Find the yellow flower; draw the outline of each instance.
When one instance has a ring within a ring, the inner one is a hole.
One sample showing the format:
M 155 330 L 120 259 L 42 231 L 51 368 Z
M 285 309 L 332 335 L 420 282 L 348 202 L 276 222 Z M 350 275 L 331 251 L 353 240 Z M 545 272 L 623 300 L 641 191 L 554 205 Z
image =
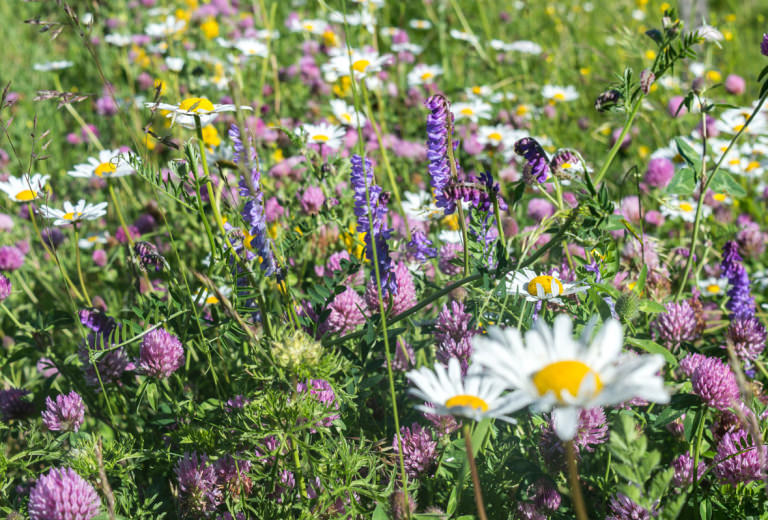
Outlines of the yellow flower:
M 159 79 L 155 79 L 153 86 L 154 89 L 160 88 L 160 96 L 164 95 L 167 89 L 167 85 L 163 80 Z
M 351 91 L 351 78 L 348 76 L 342 76 L 333 86 L 333 93 L 338 97 L 346 97 L 350 95 Z
M 660 7 L 660 11 L 663 12 L 668 10 L 671 9 L 671 5 L 667 2 L 663 2 Z
M 707 80 L 714 83 L 718 82 L 722 80 L 722 76 L 720 72 L 715 70 L 709 70 L 711 71 L 707 71 L 706 76 Z
M 134 44 L 131 49 L 134 56 L 134 62 L 140 67 L 146 68 L 150 66 L 151 61 L 144 49 Z
M 190 11 L 182 9 L 177 9 L 175 12 L 175 17 L 180 20 L 183 20 L 187 22 L 191 19 L 191 15 Z
M 726 15 L 725 20 L 728 22 L 735 22 L 737 18 L 735 14 L 731 13 L 731 14 Z
M 656 57 L 656 52 L 652 50 L 647 50 L 644 55 L 645 55 L 645 58 L 649 60 L 654 60 Z
M 202 23 L 200 27 L 205 37 L 210 40 L 216 38 L 219 34 L 219 25 L 213 17 L 209 17 Z
M 272 159 L 274 163 L 278 163 L 283 161 L 284 159 L 284 155 L 282 149 L 278 148 L 272 153 Z
M 445 217 L 444 217 L 441 222 L 443 225 L 454 231 L 459 229 L 459 224 L 457 212 L 453 214 Z
M 723 33 L 724 39 L 727 41 L 732 41 L 733 39 L 733 32 L 729 30 L 724 30 Z
M 579 70 L 579 71 L 582 76 L 586 76 L 590 74 L 591 70 L 589 67 L 581 67 Z
M 322 35 L 324 43 L 329 47 L 337 47 L 339 44 L 339 40 L 336 34 L 332 30 L 326 29 Z
M 646 158 L 650 154 L 650 150 L 648 146 L 644 145 L 640 145 L 638 149 L 638 152 L 641 158 Z
M 362 260 L 364 249 L 364 241 L 365 233 L 357 233 L 355 225 L 354 223 L 349 226 L 347 231 L 342 232 L 341 237 L 345 247 L 349 254 L 357 258 Z
M 275 223 L 268 227 L 268 233 L 270 237 L 274 240 L 276 240 L 278 233 L 278 226 L 276 221 Z
M 212 124 L 202 128 L 202 134 L 204 143 L 210 147 L 215 147 L 220 145 L 221 139 L 216 129 Z

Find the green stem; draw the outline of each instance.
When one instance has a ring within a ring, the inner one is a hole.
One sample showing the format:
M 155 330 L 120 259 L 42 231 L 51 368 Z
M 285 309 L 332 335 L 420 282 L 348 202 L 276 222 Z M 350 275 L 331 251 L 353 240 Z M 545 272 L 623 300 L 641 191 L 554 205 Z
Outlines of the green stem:
M 76 222 L 73 226 L 74 230 L 74 245 L 76 265 L 80 284 L 82 290 L 83 296 L 88 306 L 91 307 L 92 305 L 84 280 L 81 265 L 81 257 L 79 245 L 79 234 L 78 225 Z
M 461 230 L 463 245 L 463 252 L 464 274 L 465 277 L 469 275 L 469 263 L 468 238 L 465 218 L 461 199 L 456 204 L 458 213 L 459 225 Z M 451 176 L 454 182 L 458 182 L 458 174 L 456 166 L 456 162 L 453 150 L 453 133 L 452 116 L 449 114 L 447 126 L 447 152 Z
M 30 207 L 30 219 L 33 225 L 34 230 L 45 250 L 54 261 L 66 283 L 72 291 L 77 299 L 83 299 L 75 285 L 62 267 L 57 255 L 55 253 L 49 246 L 43 238 L 35 217 L 34 212 Z
M 473 452 L 469 424 L 463 424 L 463 436 L 465 441 L 466 453 L 467 459 L 470 467 L 471 477 L 473 482 L 474 496 L 479 520 L 487 520 L 487 517 L 484 506 L 481 486 L 479 480 L 479 476 Z
M 201 122 L 199 116 L 194 116 L 198 140 L 198 144 L 205 178 L 206 186 L 214 216 L 214 219 L 221 235 L 229 244 L 223 220 L 219 211 L 217 199 L 212 185 L 205 148 L 205 144 L 203 139 Z
M 576 515 L 578 520 L 588 520 L 585 504 L 581 489 L 579 478 L 574 444 L 572 440 L 565 441 L 566 455 L 568 468 L 569 484 L 571 491 L 571 497 Z
M 692 495 L 694 504 L 697 504 L 697 499 L 699 475 L 697 473 L 700 455 L 700 451 L 703 437 L 704 422 L 704 410 L 703 406 L 700 406 L 695 417 L 697 430 L 693 456 L 692 481 Z
M 301 494 L 301 498 L 307 499 L 308 497 L 307 487 L 301 467 L 300 455 L 297 444 L 295 438 L 291 437 L 291 446 L 295 465 L 299 483 L 299 487 Z
M 636 101 L 624 126 L 621 133 L 611 149 L 606 161 L 594 179 L 593 183 L 596 188 L 602 180 L 613 161 L 620 148 L 622 143 L 630 128 L 636 116 L 644 98 L 641 94 Z

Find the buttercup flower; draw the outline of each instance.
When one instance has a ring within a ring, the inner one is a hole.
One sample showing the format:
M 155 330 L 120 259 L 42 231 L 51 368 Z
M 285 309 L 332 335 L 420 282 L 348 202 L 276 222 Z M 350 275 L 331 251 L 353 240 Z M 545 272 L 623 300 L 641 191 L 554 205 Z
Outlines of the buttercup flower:
M 502 380 L 511 391 L 510 400 L 516 410 L 530 405 L 533 411 L 552 411 L 555 431 L 562 440 L 572 440 L 578 431 L 580 411 L 587 409 L 618 404 L 634 398 L 663 403 L 669 402 L 669 394 L 665 391 L 662 378 L 657 373 L 664 363 L 660 355 L 637 355 L 622 353 L 623 331 L 618 321 L 608 320 L 592 339 L 596 321 L 591 321 L 585 328 L 580 339 L 573 339 L 571 318 L 566 315 L 558 315 L 551 329 L 542 319 L 524 337 L 518 329 L 490 328 L 488 337 L 476 336 L 473 340 L 473 362 L 484 367 L 486 371 Z

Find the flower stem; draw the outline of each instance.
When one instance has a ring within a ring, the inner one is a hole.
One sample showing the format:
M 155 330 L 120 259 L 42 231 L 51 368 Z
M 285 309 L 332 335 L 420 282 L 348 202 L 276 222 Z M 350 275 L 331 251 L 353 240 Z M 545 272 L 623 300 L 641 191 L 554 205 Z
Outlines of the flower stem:
M 621 133 L 611 149 L 607 158 L 601 169 L 592 182 L 596 188 L 603 178 L 612 163 L 638 112 L 643 100 L 644 96 L 640 95 L 636 101 L 624 126 Z
M 297 443 L 295 438 L 291 437 L 291 447 L 293 455 L 294 462 L 298 478 L 299 486 L 302 498 L 307 499 L 308 497 L 307 487 L 301 467 L 300 455 Z
M 479 477 L 472 447 L 471 436 L 469 425 L 465 423 L 463 426 L 463 435 L 465 442 L 466 454 L 470 469 L 473 484 L 475 501 L 479 520 L 487 520 L 487 517 L 484 506 L 481 486 L 479 481 Z
M 565 441 L 566 456 L 568 468 L 569 483 L 571 490 L 571 496 L 576 516 L 578 520 L 588 520 L 585 504 L 580 485 L 576 457 L 575 448 L 572 440 Z
M 88 306 L 91 307 L 92 305 L 84 280 L 81 265 L 81 257 L 79 245 L 79 232 L 77 223 L 75 223 L 73 227 L 74 227 L 74 245 L 76 265 L 80 284 L 82 290 L 83 296 Z
M 45 250 L 54 261 L 66 283 L 72 291 L 77 299 L 83 299 L 75 285 L 62 267 L 58 257 L 52 247 L 50 247 L 43 237 L 35 219 L 34 211 L 30 206 L 29 210 L 30 214 L 30 221 L 32 222 L 34 230 Z
M 464 275 L 465 277 L 469 275 L 469 265 L 468 238 L 464 213 L 462 203 L 462 199 L 456 202 L 458 214 L 459 224 L 462 233 L 463 251 Z M 448 136 L 447 151 L 450 170 L 453 181 L 458 182 L 458 173 L 453 148 L 453 135 L 452 112 L 447 115 Z

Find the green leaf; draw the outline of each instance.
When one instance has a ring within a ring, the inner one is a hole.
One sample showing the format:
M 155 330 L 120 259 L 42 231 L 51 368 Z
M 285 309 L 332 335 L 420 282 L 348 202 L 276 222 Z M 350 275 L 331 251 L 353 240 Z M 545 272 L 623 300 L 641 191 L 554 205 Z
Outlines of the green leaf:
M 688 165 L 694 169 L 696 173 L 701 172 L 701 157 L 692 146 L 681 137 L 676 137 L 674 140 L 679 154 L 681 155 Z
M 156 385 L 154 381 L 147 382 L 146 391 L 146 397 L 150 407 L 153 411 L 157 411 L 158 397 L 158 393 Z
M 650 300 L 641 300 L 638 304 L 638 308 L 645 313 L 662 313 L 666 311 L 665 307 L 661 304 L 657 302 Z
M 675 175 L 665 190 L 666 194 L 671 195 L 690 195 L 693 191 L 695 187 L 694 171 L 688 167 L 684 167 L 677 171 Z
M 762 81 L 768 73 L 768 66 L 767 66 L 763 68 L 758 77 L 758 83 Z
M 381 503 L 377 503 L 376 507 L 372 515 L 372 520 L 388 520 L 389 516 L 387 513 L 387 508 L 383 505 Z
M 677 366 L 678 362 L 674 355 L 671 352 L 661 345 L 649 339 L 641 339 L 630 337 L 626 338 L 627 343 L 642 349 L 650 353 L 660 354 L 664 357 L 666 362 L 675 367 Z
M 710 183 L 710 189 L 717 193 L 726 193 L 736 198 L 742 198 L 747 196 L 746 191 L 729 172 L 722 170 L 718 170 L 715 174 Z

